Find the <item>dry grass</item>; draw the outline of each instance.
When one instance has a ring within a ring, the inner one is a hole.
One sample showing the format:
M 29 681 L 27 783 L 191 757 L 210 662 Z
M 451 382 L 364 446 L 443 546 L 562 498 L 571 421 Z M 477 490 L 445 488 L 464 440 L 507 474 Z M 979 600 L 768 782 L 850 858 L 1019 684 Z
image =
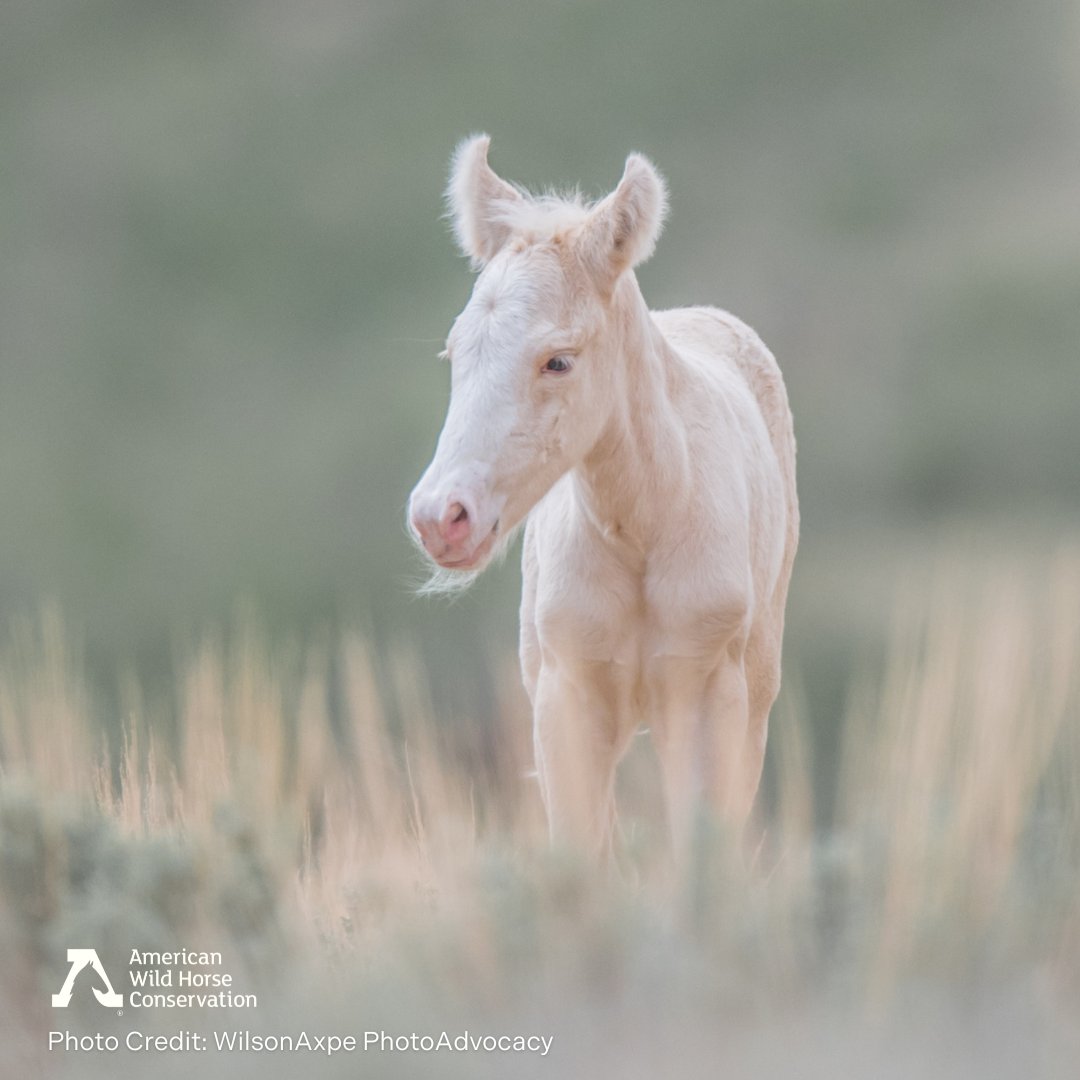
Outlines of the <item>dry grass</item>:
M 692 868 L 678 879 L 662 870 L 646 755 L 635 750 L 623 785 L 631 813 L 615 872 L 584 865 L 570 852 L 549 852 L 530 768 L 528 717 L 509 662 L 499 732 L 434 709 L 416 659 L 399 653 L 377 668 L 364 640 L 348 639 L 337 652 L 269 653 L 250 632 L 196 653 L 177 692 L 174 726 L 129 688 L 120 745 L 108 747 L 58 618 L 15 629 L 0 681 L 0 932 L 5 1064 L 27 1075 L 114 1076 L 137 1062 L 42 1055 L 44 1032 L 58 1021 L 44 1005 L 65 971 L 63 949 L 79 939 L 123 971 L 128 950 L 215 941 L 263 996 L 258 1015 L 223 1022 L 338 1030 L 524 1029 L 556 1033 L 556 1058 L 502 1060 L 384 1055 L 364 1062 L 384 1075 L 658 1075 L 798 1075 L 1061 1076 L 1078 1048 L 1080 1005 L 1080 557 L 1070 552 L 1037 569 L 1008 562 L 962 570 L 950 560 L 933 580 L 904 590 L 884 678 L 865 678 L 847 713 L 834 823 L 824 830 L 816 824 L 806 732 L 790 693 L 773 721 L 779 796 L 750 867 L 734 845 L 703 823 Z M 248 1068 L 294 1075 L 287 1058 L 201 1060 L 200 1075 L 241 1076 Z M 355 1059 L 316 1063 L 319 1075 L 356 1075 Z M 155 1063 L 155 1075 L 189 1075 L 181 1058 Z M 95 1006 L 64 1021 L 105 1025 Z M 221 1016 L 183 1017 L 187 1026 L 222 1024 Z M 178 1027 L 175 1013 L 140 1022 Z

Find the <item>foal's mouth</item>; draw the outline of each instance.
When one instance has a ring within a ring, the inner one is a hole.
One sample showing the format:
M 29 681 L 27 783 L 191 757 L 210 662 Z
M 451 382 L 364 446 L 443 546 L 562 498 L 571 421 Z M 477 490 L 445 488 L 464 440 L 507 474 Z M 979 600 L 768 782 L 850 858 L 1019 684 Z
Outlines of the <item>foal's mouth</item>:
M 474 550 L 464 558 L 452 560 L 441 558 L 435 558 L 436 562 L 442 569 L 467 571 L 475 569 L 485 561 L 493 549 L 499 528 L 499 523 L 497 520 L 491 530 Z

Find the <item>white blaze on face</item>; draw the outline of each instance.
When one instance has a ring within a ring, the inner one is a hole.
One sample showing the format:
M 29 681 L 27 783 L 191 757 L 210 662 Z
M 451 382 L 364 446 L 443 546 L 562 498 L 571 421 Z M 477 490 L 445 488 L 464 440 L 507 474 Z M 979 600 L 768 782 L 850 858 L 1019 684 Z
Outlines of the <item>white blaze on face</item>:
M 523 251 L 503 251 L 481 273 L 469 303 L 454 324 L 447 344 L 452 366 L 450 405 L 433 459 L 410 499 L 410 522 L 430 556 L 443 567 L 465 569 L 477 568 L 490 554 L 499 538 L 511 530 L 557 477 L 550 475 L 560 444 L 558 429 L 567 389 L 541 370 L 547 355 L 571 347 L 567 328 L 560 333 L 558 314 L 568 309 L 567 287 L 555 253 L 541 248 L 528 248 Z

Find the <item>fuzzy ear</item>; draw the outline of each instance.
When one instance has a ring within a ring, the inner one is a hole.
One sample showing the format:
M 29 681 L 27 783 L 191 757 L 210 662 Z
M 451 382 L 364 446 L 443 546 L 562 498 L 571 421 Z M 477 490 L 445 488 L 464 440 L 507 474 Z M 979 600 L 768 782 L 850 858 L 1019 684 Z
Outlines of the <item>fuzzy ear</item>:
M 511 230 L 507 221 L 510 208 L 523 200 L 523 195 L 517 188 L 502 179 L 492 170 L 486 159 L 491 138 L 485 134 L 468 137 L 460 143 L 453 156 L 446 197 L 450 216 L 459 246 L 477 269 L 490 261 L 508 239 Z
M 668 208 L 666 185 L 661 175 L 645 156 L 632 154 L 627 158 L 623 175 L 616 189 L 597 204 L 590 214 L 582 234 L 583 254 L 604 286 L 610 288 L 624 271 L 637 265 L 650 257 L 660 234 Z

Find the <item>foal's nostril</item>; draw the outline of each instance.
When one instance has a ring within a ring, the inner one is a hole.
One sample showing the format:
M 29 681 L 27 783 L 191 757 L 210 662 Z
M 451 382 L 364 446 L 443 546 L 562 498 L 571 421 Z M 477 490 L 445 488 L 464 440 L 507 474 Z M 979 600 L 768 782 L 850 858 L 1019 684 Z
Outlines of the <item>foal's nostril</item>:
M 448 504 L 439 524 L 439 534 L 443 542 L 448 545 L 455 545 L 460 544 L 468 538 L 471 530 L 470 515 L 464 503 L 456 500 Z

